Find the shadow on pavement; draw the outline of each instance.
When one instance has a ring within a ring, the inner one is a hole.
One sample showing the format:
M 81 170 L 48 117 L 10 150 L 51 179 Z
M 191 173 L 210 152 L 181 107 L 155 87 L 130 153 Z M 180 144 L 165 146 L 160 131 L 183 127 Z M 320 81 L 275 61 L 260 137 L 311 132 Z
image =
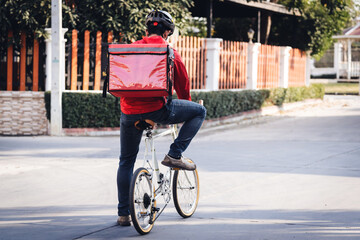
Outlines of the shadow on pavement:
M 200 205 L 194 216 L 188 219 L 183 219 L 173 211 L 165 212 L 156 223 L 151 233 L 141 237 L 133 227 L 120 227 L 115 224 L 116 216 L 98 213 L 111 210 L 111 206 L 93 206 L 33 207 L 0 209 L 0 239 L 275 239 L 314 239 L 321 240 L 356 239 L 360 239 L 359 211 L 319 211 L 297 210 L 246 210 L 246 206 L 225 206 L 220 209 L 218 205 Z

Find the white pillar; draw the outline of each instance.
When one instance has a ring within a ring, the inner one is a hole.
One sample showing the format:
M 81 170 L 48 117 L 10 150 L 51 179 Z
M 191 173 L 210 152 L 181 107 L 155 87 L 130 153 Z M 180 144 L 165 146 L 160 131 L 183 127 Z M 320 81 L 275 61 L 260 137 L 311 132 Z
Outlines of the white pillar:
M 219 83 L 220 63 L 220 44 L 222 41 L 222 39 L 216 38 L 207 38 L 206 41 L 206 90 L 208 90 L 215 91 L 219 89 Z
M 246 88 L 249 89 L 257 89 L 257 77 L 258 63 L 259 47 L 262 45 L 259 43 L 249 43 L 248 46 L 248 52 L 247 71 L 247 81 Z
M 343 55 L 341 54 L 342 44 L 338 42 L 334 44 L 334 66 L 333 66 L 335 70 L 336 74 L 336 79 L 338 80 L 340 76 L 341 57 Z
M 46 45 L 46 73 L 45 90 L 47 91 L 51 91 L 51 64 L 51 51 L 52 53 L 51 47 L 52 43 L 51 39 L 51 28 L 47 28 L 45 29 L 48 35 L 48 39 L 45 39 Z M 62 36 L 61 42 L 62 58 L 64 59 L 63 63 L 61 67 L 61 75 L 62 73 L 61 79 L 64 79 L 63 83 L 61 83 L 62 89 L 63 90 L 65 90 L 65 46 L 67 41 L 68 40 L 64 38 L 65 33 L 69 30 L 66 28 L 62 28 L 62 33 L 61 38 Z
M 66 83 L 65 80 L 65 50 L 67 39 L 64 38 L 65 33 L 68 31 L 68 28 L 62 28 L 61 41 L 61 59 L 63 59 L 59 62 L 61 63 L 60 67 L 61 71 L 60 69 L 62 83 L 61 84 L 62 90 L 65 90 Z
M 62 63 L 60 62 L 65 60 L 62 56 L 61 43 L 62 33 L 62 0 L 51 0 L 51 27 L 52 25 L 51 37 L 52 41 L 51 42 L 51 120 L 50 118 L 51 126 L 51 135 L 59 136 L 62 135 L 62 89 L 61 85 L 64 81 L 60 78 L 62 77 L 61 70 Z
M 312 59 L 310 53 L 310 51 L 309 51 L 307 52 L 306 53 L 306 58 L 305 75 L 305 84 L 306 86 L 310 86 L 311 71 Z
M 347 77 L 349 81 L 351 78 L 351 61 L 352 63 L 351 56 L 351 44 L 352 42 L 349 38 L 347 41 L 347 56 L 348 60 L 347 65 Z
M 291 47 L 281 47 L 280 50 L 280 74 L 279 87 L 286 88 L 288 87 L 289 73 L 289 59 Z
M 47 91 L 51 91 L 51 28 L 47 28 L 45 29 L 48 35 L 48 37 L 49 38 L 45 39 L 46 45 L 46 73 L 45 90 Z

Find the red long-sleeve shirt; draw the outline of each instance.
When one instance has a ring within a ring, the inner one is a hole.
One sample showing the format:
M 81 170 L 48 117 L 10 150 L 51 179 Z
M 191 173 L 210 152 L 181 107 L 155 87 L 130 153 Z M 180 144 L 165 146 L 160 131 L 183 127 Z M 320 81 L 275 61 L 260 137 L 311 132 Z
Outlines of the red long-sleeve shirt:
M 120 104 L 121 102 L 121 111 L 126 114 L 139 114 L 146 113 L 154 111 L 161 109 L 164 105 L 165 101 L 164 97 L 133 98 L 131 97 L 121 97 Z M 175 61 L 174 59 L 174 88 L 176 92 L 179 99 L 191 100 L 190 91 L 190 87 L 189 80 L 186 69 L 181 59 L 181 57 L 174 48 Z M 134 44 L 145 44 L 149 43 L 154 44 L 154 43 L 167 44 L 167 42 L 160 36 L 153 36 L 149 37 L 142 37 L 144 38 L 133 43 Z

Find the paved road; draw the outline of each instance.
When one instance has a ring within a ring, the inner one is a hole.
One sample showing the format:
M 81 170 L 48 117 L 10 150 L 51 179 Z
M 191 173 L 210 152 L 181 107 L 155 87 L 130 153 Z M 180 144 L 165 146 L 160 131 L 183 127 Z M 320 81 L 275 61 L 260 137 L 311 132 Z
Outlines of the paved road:
M 184 220 L 179 217 L 172 206 L 168 207 L 159 219 L 151 233 L 145 236 L 139 236 L 133 227 L 115 227 L 116 213 L 116 189 L 115 180 L 119 150 L 119 138 L 113 137 L 0 137 L 0 239 L 245 239 L 271 239 L 275 240 L 304 239 L 319 240 L 360 239 L 360 99 L 351 100 L 335 98 L 313 107 L 262 118 L 251 124 L 235 124 L 212 131 L 201 131 L 187 152 L 198 164 L 201 183 L 201 195 L 198 210 L 192 218 Z M 165 154 L 167 147 L 167 139 L 158 142 L 158 155 Z

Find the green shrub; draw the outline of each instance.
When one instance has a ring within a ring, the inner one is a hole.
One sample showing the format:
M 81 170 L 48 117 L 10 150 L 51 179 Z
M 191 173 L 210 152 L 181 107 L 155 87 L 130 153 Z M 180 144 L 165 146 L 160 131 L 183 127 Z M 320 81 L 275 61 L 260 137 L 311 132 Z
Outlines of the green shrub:
M 320 84 L 314 84 L 309 87 L 297 87 L 283 88 L 255 90 L 232 91 L 228 90 L 207 92 L 203 91 L 191 91 L 192 101 L 197 102 L 202 99 L 207 110 L 207 119 L 217 118 L 251 110 L 259 110 L 264 103 L 280 106 L 284 103 L 289 102 L 301 101 L 310 98 L 323 98 L 324 94 L 324 86 Z M 90 93 L 65 92 L 62 97 L 63 123 L 63 128 L 76 128 L 119 127 L 120 111 L 119 99 L 108 94 L 107 98 L 102 98 L 102 94 Z M 50 92 L 45 92 L 45 102 L 48 120 L 50 118 Z
M 270 91 L 270 95 L 268 101 L 272 103 L 274 105 L 280 106 L 284 103 L 286 95 L 286 88 L 277 88 L 275 89 L 271 89 Z
M 306 92 L 306 87 L 290 87 L 286 89 L 286 92 L 284 102 L 294 102 L 301 101 L 305 99 Z
M 323 98 L 325 91 L 324 85 L 320 84 L 313 84 L 308 87 L 302 86 L 303 87 L 298 87 L 280 88 L 270 89 L 270 94 L 266 101 L 267 102 L 277 106 L 280 106 L 284 103 L 288 103 L 293 102 L 302 101 L 306 99 L 316 99 L 318 98 L 323 99 Z
M 63 128 L 86 128 L 109 127 L 119 127 L 120 123 L 120 108 L 119 99 L 112 96 L 113 95 L 108 95 L 107 98 L 103 98 L 102 94 L 88 93 L 83 93 L 65 92 L 62 96 L 62 106 Z M 47 115 L 48 119 L 50 119 L 50 94 L 48 91 L 45 96 Z
M 325 92 L 325 86 L 322 84 L 312 84 L 309 89 L 307 98 L 310 98 L 314 99 L 318 98 L 323 99 Z
M 264 97 L 263 92 L 252 90 L 246 90 L 242 91 L 224 91 L 202 92 L 191 92 L 192 101 L 197 102 L 201 99 L 204 100 L 204 105 L 207 110 L 207 119 L 217 118 L 249 110 L 260 109 L 264 101 Z

